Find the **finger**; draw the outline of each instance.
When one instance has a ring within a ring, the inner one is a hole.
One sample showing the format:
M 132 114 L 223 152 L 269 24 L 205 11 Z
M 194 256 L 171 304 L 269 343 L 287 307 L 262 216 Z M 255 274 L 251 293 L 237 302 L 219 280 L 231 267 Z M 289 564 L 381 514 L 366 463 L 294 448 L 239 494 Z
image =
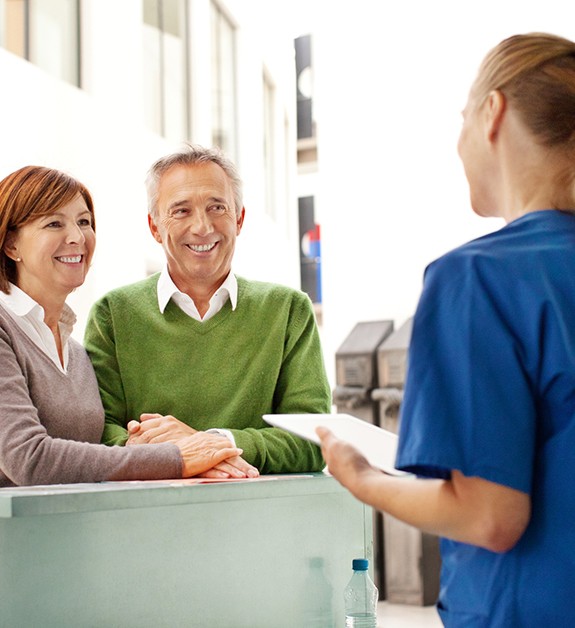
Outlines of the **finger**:
M 136 433 L 132 434 L 128 437 L 126 444 L 127 445 L 139 445 L 146 444 L 148 443 L 147 439 L 148 438 L 139 432 Z
M 247 473 L 248 469 L 243 470 L 243 469 L 233 464 L 229 464 L 231 459 L 229 459 L 213 468 L 225 472 L 229 476 L 235 478 L 244 478 L 249 477 Z
M 243 451 L 233 447 L 227 447 L 223 448 L 215 449 L 213 453 L 213 457 L 214 463 L 212 467 L 216 466 L 229 458 L 232 458 L 241 454 Z
M 233 466 L 226 461 L 223 462 L 213 467 L 213 470 L 222 472 L 228 475 L 234 474 L 236 478 L 239 470 Z
M 154 444 L 170 442 L 175 442 L 182 436 L 178 434 L 171 434 L 169 430 L 162 426 L 161 426 L 147 430 L 142 433 L 142 438 L 144 438 L 146 442 L 150 444 Z
M 259 477 L 259 470 L 255 467 L 250 464 L 244 459 L 240 457 L 236 457 L 238 458 L 229 459 L 225 462 L 236 469 L 245 476 L 250 477 Z
M 246 472 L 246 475 L 250 478 L 254 478 L 259 477 L 260 473 L 258 469 L 252 465 L 248 465 L 249 467 Z
M 158 413 L 142 413 L 140 416 L 140 421 L 148 421 L 151 419 L 158 418 L 162 418 L 163 415 L 162 415 Z
M 140 429 L 140 424 L 139 422 L 135 420 L 131 420 L 127 425 L 127 430 L 129 434 L 133 434 L 137 433 Z
M 166 436 L 166 429 L 162 426 L 151 426 L 149 422 L 145 425 L 141 424 L 137 432 L 129 434 L 131 443 L 146 444 L 168 442 L 171 440 Z
M 329 452 L 332 448 L 335 440 L 336 440 L 332 432 L 327 428 L 323 426 L 318 426 L 315 431 L 318 436 L 320 440 L 320 445 L 323 457 L 328 463 Z
M 215 479 L 229 479 L 230 475 L 219 469 L 221 468 L 219 465 L 203 473 L 201 473 L 196 477 Z
M 333 436 L 333 433 L 327 428 L 323 426 L 318 426 L 315 431 L 318 436 L 319 436 L 320 440 L 328 439 L 331 436 Z
M 148 444 L 149 440 L 149 435 L 141 430 L 137 432 L 130 435 L 128 439 L 128 444 Z
M 143 433 L 149 431 L 153 429 L 158 429 L 162 424 L 162 418 L 153 417 L 155 418 L 150 418 L 145 420 L 140 423 L 140 429 L 139 431 Z

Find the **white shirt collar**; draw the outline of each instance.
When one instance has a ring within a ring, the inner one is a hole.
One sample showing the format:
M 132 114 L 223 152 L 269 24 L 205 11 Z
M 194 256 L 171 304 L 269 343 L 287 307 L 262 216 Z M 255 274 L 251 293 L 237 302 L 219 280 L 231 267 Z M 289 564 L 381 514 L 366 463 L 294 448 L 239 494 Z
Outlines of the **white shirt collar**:
M 64 357 L 64 368 L 60 363 L 53 335 L 44 321 L 44 309 L 26 293 L 15 285 L 10 283 L 10 294 L 0 291 L 0 302 L 3 306 L 29 338 L 47 354 L 61 370 L 66 371 L 68 358 L 68 340 L 72 332 L 77 319 L 75 314 L 69 306 L 65 304 L 59 321 L 60 333 Z
M 205 321 L 212 317 L 220 311 L 229 299 L 231 304 L 232 310 L 236 310 L 238 289 L 237 280 L 234 274 L 230 272 L 224 281 L 211 298 L 209 308 L 202 319 L 192 299 L 186 294 L 180 291 L 174 283 L 168 272 L 166 265 L 161 272 L 157 285 L 157 293 L 159 310 L 163 313 L 170 299 L 173 299 L 175 304 L 187 314 L 196 320 Z
M 16 286 L 10 282 L 10 292 L 8 295 L 0 290 L 0 301 L 10 312 L 13 316 L 23 317 L 31 314 L 37 317 L 37 312 L 41 314 L 43 320 L 43 308 L 32 299 L 31 297 Z
M 31 297 L 14 284 L 10 283 L 10 294 L 0 291 L 0 301 L 11 314 L 20 317 L 31 315 L 42 322 L 44 321 L 44 309 Z M 72 328 L 76 322 L 77 318 L 73 310 L 65 303 L 59 322 L 65 326 Z

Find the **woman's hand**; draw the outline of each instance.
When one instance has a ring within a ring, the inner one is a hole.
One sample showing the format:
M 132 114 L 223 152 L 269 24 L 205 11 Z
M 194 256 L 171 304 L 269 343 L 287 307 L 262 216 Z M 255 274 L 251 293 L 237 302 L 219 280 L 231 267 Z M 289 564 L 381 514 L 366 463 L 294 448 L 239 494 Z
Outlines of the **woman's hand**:
M 200 474 L 200 477 L 217 479 L 234 478 L 254 478 L 260 476 L 258 469 L 247 462 L 240 456 L 235 456 L 237 457 L 230 458 L 207 471 Z
M 197 432 L 189 436 L 180 439 L 175 442 L 178 447 L 182 456 L 183 462 L 183 477 L 192 477 L 204 473 L 228 460 L 241 456 L 243 450 L 233 447 L 228 439 L 216 434 L 211 434 L 204 432 Z

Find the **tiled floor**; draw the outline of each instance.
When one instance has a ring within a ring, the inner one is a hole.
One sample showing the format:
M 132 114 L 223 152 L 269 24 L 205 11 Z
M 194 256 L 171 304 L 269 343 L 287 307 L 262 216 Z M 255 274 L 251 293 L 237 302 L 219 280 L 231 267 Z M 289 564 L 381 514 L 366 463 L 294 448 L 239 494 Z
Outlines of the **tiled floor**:
M 378 602 L 378 628 L 439 628 L 443 625 L 437 613 L 435 606 L 422 607 L 407 605 L 390 604 L 385 601 Z

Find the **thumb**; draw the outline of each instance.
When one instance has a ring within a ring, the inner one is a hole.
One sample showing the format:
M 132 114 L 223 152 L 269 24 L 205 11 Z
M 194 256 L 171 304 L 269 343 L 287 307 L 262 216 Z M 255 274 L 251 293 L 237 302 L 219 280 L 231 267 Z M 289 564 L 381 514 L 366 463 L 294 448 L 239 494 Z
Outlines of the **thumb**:
M 327 428 L 322 426 L 318 426 L 315 431 L 318 436 L 319 436 L 321 440 L 323 440 L 331 436 L 332 436 L 332 432 Z
M 127 426 L 127 430 L 129 434 L 134 434 L 139 431 L 140 427 L 140 423 L 136 420 L 132 420 L 128 422 Z

